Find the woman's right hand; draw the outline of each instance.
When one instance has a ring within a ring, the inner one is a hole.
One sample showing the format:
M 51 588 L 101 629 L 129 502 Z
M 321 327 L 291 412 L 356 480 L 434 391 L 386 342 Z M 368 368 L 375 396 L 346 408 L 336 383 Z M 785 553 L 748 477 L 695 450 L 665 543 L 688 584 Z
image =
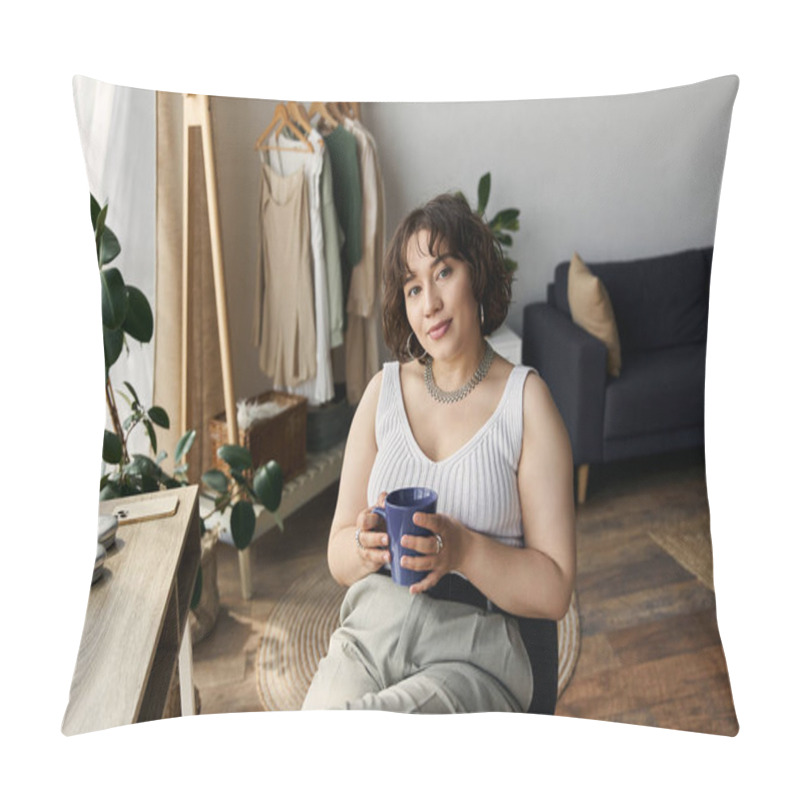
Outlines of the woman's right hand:
M 379 529 L 379 525 L 383 528 L 383 520 L 381 516 L 373 511 L 371 507 L 359 512 L 356 522 L 356 549 L 364 565 L 370 572 L 374 572 L 390 561 L 390 555 L 388 535 L 384 529 Z M 380 495 L 377 505 L 383 507 L 385 502 L 386 494 L 385 492 Z

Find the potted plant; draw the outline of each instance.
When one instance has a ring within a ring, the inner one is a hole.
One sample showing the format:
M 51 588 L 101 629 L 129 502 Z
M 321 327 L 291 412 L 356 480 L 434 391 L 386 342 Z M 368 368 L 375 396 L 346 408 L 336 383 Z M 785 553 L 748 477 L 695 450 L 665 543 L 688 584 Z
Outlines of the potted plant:
M 500 246 L 507 272 L 513 273 L 517 269 L 518 263 L 507 255 L 506 249 L 514 243 L 509 231 L 519 231 L 519 209 L 509 208 L 498 211 L 489 221 L 486 217 L 485 212 L 488 202 L 491 189 L 491 173 L 487 172 L 480 178 L 478 186 L 478 203 L 475 213 L 486 220 Z M 458 191 L 456 195 L 466 200 L 462 192 Z
M 168 453 L 158 450 L 156 428 L 170 429 L 170 420 L 166 410 L 159 406 L 144 407 L 131 383 L 123 381 L 128 393 L 117 390 L 129 407 L 129 413 L 122 418 L 110 377 L 110 369 L 128 347 L 128 337 L 142 343 L 150 342 L 154 329 L 153 316 L 149 301 L 139 289 L 125 282 L 119 267 L 109 265 L 120 255 L 121 248 L 118 238 L 106 224 L 108 205 L 102 207 L 91 194 L 90 205 L 100 279 L 105 369 L 105 388 L 106 402 L 113 430 L 104 430 L 102 460 L 109 469 L 100 480 L 100 500 L 176 488 L 187 484 L 187 456 L 196 438 L 196 430 L 184 431 L 176 447 L 172 475 L 161 467 Z M 237 549 L 245 549 L 251 542 L 255 527 L 254 503 L 260 503 L 275 516 L 277 524 L 283 531 L 283 523 L 278 513 L 283 489 L 283 477 L 280 465 L 273 459 L 253 472 L 252 456 L 247 448 L 233 444 L 220 447 L 217 453 L 228 466 L 228 474 L 215 468 L 204 472 L 201 478 L 204 494 L 214 500 L 214 510 L 203 518 L 205 553 L 212 559 L 217 532 L 206 528 L 207 519 L 215 512 L 231 508 L 230 522 L 233 539 Z M 145 429 L 153 454 L 129 453 L 130 434 L 139 424 Z M 203 591 L 202 561 L 191 603 L 193 611 L 202 601 Z M 205 591 L 213 596 L 217 586 L 208 585 Z

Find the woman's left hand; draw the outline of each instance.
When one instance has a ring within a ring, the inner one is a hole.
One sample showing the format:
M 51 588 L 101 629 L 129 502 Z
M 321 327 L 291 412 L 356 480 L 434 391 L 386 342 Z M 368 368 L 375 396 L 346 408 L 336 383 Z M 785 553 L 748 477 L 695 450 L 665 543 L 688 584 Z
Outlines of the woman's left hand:
M 420 552 L 419 556 L 402 555 L 401 566 L 416 571 L 430 571 L 426 577 L 409 588 L 411 593 L 423 592 L 435 586 L 442 577 L 451 571 L 458 570 L 462 562 L 469 535 L 468 529 L 456 520 L 446 514 L 416 512 L 412 521 L 420 527 L 430 530 L 433 535 L 429 536 L 404 535 L 401 540 L 401 546 Z

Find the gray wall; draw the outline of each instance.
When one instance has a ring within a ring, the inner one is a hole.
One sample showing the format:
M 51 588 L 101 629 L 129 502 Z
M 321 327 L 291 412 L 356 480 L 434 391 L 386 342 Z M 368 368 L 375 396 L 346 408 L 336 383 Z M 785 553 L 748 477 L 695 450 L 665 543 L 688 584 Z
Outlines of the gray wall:
M 460 188 L 474 205 L 480 176 L 490 170 L 493 180 L 488 213 L 510 206 L 520 208 L 520 227 L 510 253 L 519 263 L 508 325 L 519 334 L 523 304 L 543 298 L 555 264 L 577 251 L 588 261 L 651 255 L 713 243 L 718 202 L 732 106 L 739 80 L 731 76 L 682 87 L 622 96 L 550 100 L 441 103 L 364 103 L 362 118 L 376 140 L 386 191 L 387 237 L 407 212 L 439 192 Z M 252 146 L 272 117 L 273 101 L 215 97 L 213 106 L 215 140 L 237 397 L 252 396 L 270 385 L 258 368 L 255 350 L 250 343 L 253 283 L 258 251 L 258 156 Z
M 477 201 L 477 182 L 483 173 L 491 170 L 492 188 L 488 213 L 507 207 L 520 207 L 520 228 L 510 253 L 519 263 L 509 324 L 520 333 L 522 305 L 543 298 L 556 262 L 569 259 L 575 249 L 588 261 L 643 256 L 712 243 L 732 104 L 739 81 L 730 76 L 685 87 L 616 97 L 484 103 L 372 104 L 364 107 L 364 122 L 376 138 L 386 182 L 387 227 L 390 232 L 410 209 L 443 190 L 462 189 L 473 204 Z
M 526 302 L 543 299 L 555 265 L 577 251 L 588 261 L 644 256 L 713 243 L 725 149 L 738 78 L 729 76 L 683 87 L 630 95 L 572 99 L 437 103 L 369 103 L 362 106 L 364 122 L 376 140 L 384 178 L 388 237 L 406 212 L 440 192 L 460 188 L 475 205 L 478 179 L 487 170 L 493 175 L 488 214 L 508 206 L 520 208 L 520 228 L 510 253 L 519 263 L 508 323 L 520 334 L 522 309 Z M 258 257 L 259 157 L 253 145 L 272 117 L 275 101 L 219 97 L 211 101 L 236 397 L 251 397 L 269 388 L 270 382 L 260 371 L 251 338 L 254 283 Z M 138 120 L 148 120 L 146 133 L 128 119 L 128 128 L 140 131 L 143 146 L 133 153 L 152 152 L 152 103 L 139 101 Z M 152 204 L 139 193 L 129 195 L 148 224 L 152 226 Z M 129 236 L 124 249 L 140 266 L 149 263 Z M 146 289 L 153 283 L 141 275 L 137 284 Z M 124 211 L 115 203 L 115 217 Z

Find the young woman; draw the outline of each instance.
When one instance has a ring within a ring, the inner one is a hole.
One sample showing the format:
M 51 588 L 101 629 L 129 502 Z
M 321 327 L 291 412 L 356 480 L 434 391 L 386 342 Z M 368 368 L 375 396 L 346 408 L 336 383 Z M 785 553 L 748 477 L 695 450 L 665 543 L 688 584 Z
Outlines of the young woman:
M 379 709 L 423 713 L 529 710 L 534 695 L 535 647 L 519 631 L 531 619 L 558 620 L 568 611 L 575 574 L 575 545 L 572 458 L 567 432 L 545 384 L 531 368 L 513 365 L 493 352 L 485 338 L 504 321 L 511 298 L 510 280 L 492 232 L 461 198 L 442 194 L 409 215 L 396 230 L 384 264 L 383 329 L 387 345 L 398 360 L 387 364 L 370 382 L 357 409 L 347 442 L 336 509 L 329 538 L 328 559 L 333 578 L 349 588 L 342 606 L 340 621 L 307 695 L 303 708 Z M 393 488 L 422 485 L 438 492 L 437 514 L 416 514 L 414 521 L 434 534 L 401 542 L 421 555 L 403 558 L 403 567 L 431 572 L 409 588 L 393 584 L 387 568 L 390 556 L 381 518 L 373 510 Z

